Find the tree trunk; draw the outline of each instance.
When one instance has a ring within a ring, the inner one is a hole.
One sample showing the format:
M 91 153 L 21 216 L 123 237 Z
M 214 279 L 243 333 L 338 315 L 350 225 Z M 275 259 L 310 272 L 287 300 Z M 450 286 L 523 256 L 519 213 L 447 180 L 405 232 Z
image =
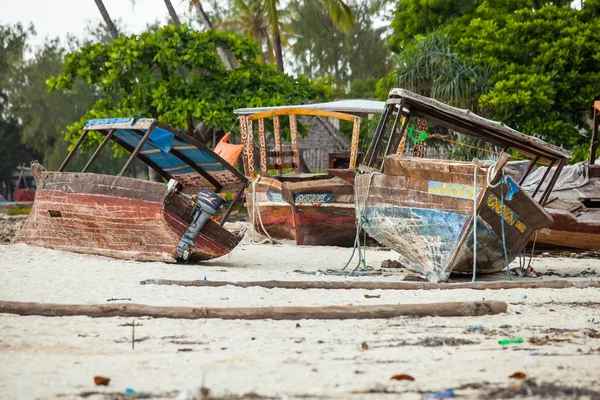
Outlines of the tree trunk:
M 205 12 L 201 4 L 200 0 L 194 2 L 198 15 L 203 23 L 207 28 L 209 30 L 214 30 L 213 25 L 208 16 Z M 233 68 L 231 63 L 225 51 L 221 47 L 217 46 L 216 49 L 218 53 L 220 58 L 224 64 L 227 70 L 231 70 Z
M 106 9 L 104 5 L 102 0 L 94 0 L 100 12 L 110 34 L 113 40 L 117 38 L 119 36 L 117 30 Z
M 336 290 L 351 289 L 374 290 L 448 290 L 461 289 L 484 290 L 525 289 L 546 288 L 556 289 L 575 288 L 600 288 L 600 282 L 592 280 L 580 281 L 557 280 L 543 281 L 504 281 L 445 283 L 417 282 L 392 282 L 328 281 L 279 281 L 275 280 L 267 281 L 224 281 L 194 280 L 190 281 L 178 280 L 148 279 L 140 282 L 141 285 L 175 285 L 187 287 L 215 287 L 232 286 L 246 288 L 259 287 L 271 289 L 277 288 L 284 289 L 317 289 Z
M 166 6 L 168 10 L 171 20 L 174 25 L 180 25 L 181 23 L 177 14 L 170 0 L 164 0 Z
M 282 51 L 281 40 L 281 35 L 279 29 L 280 28 L 276 26 L 274 27 L 273 28 L 273 36 L 274 44 L 273 42 L 274 47 L 277 66 L 278 71 L 283 72 L 284 72 L 284 67 Z
M 0 301 L 0 313 L 23 315 L 34 315 L 52 317 L 63 316 L 120 317 L 142 317 L 186 319 L 207 319 L 211 318 L 237 320 L 255 320 L 262 319 L 285 320 L 314 319 L 368 319 L 391 318 L 402 316 L 441 316 L 445 317 L 460 316 L 478 316 L 503 313 L 507 311 L 507 303 L 500 301 L 450 302 L 442 303 L 387 305 L 345 306 L 287 307 L 238 307 L 222 308 L 197 306 L 191 307 L 155 306 L 139 304 L 99 304 L 95 305 L 71 304 L 52 304 L 5 301 Z

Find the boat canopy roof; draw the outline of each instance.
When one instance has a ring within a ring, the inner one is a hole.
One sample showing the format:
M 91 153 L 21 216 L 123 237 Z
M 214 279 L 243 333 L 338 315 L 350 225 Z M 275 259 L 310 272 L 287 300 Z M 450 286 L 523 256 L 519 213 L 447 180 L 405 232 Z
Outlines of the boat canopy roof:
M 402 104 L 403 110 L 411 115 L 431 121 L 441 126 L 472 136 L 477 137 L 504 148 L 515 150 L 532 158 L 538 157 L 549 162 L 556 160 L 572 158 L 571 152 L 560 147 L 549 144 L 538 138 L 521 133 L 509 127 L 502 123 L 484 118 L 466 109 L 460 109 L 401 88 L 395 88 L 390 91 L 386 104 Z
M 174 179 L 181 183 L 185 192 L 193 192 L 205 187 L 218 192 L 240 187 L 247 182 L 247 178 L 226 161 L 199 141 L 184 133 L 154 119 L 140 118 L 109 118 L 89 120 L 84 124 L 84 132 L 98 131 L 129 151 L 133 153 L 150 131 L 148 136 L 137 154 L 138 158 L 161 174 L 166 179 Z
M 304 109 L 309 109 L 356 114 L 382 114 L 383 110 L 385 106 L 385 102 L 379 101 L 359 99 L 349 99 L 330 102 L 297 105 L 266 107 L 242 108 L 234 110 L 234 113 L 238 115 L 248 115 L 270 111 Z

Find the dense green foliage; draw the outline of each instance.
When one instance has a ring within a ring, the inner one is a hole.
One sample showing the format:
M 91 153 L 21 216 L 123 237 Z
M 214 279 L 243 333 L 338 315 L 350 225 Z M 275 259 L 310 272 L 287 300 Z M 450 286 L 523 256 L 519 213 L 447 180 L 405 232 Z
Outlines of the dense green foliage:
M 319 92 L 303 77 L 293 78 L 277 71 L 272 66 L 256 62 L 259 51 L 255 43 L 247 38 L 228 32 L 199 32 L 189 29 L 184 25 L 178 26 L 168 25 L 153 33 L 145 33 L 139 36 L 120 37 L 110 44 L 95 43 L 66 56 L 64 73 L 47 81 L 50 88 L 58 90 L 70 90 L 79 79 L 99 88 L 101 97 L 79 122 L 71 125 L 67 130 L 67 139 L 74 140 L 78 137 L 84 121 L 91 118 L 144 116 L 153 117 L 173 126 L 187 128 L 200 121 L 207 127 L 219 130 L 226 130 L 235 123 L 236 117 L 232 112 L 235 108 L 299 103 L 318 96 Z M 216 46 L 226 49 L 237 60 L 237 67 L 228 71 L 218 57 Z
M 589 126 L 586 120 L 590 117 L 592 103 L 600 93 L 600 0 L 587 0 L 582 10 L 570 8 L 568 1 L 482 0 L 460 2 L 431 0 L 407 0 L 398 3 L 392 24 L 394 31 L 388 46 L 397 54 L 393 58 L 395 66 L 387 78 L 378 82 L 378 94 L 383 97 L 392 85 L 402 86 L 458 106 L 468 106 L 493 119 L 500 120 L 525 133 L 538 136 L 552 143 L 574 150 L 576 161 L 582 159 L 589 144 Z M 449 40 L 440 48 L 439 31 Z
M 600 19 L 597 14 L 585 9 L 581 11 L 569 8 L 549 5 L 536 11 L 522 9 L 500 21 L 494 20 L 476 19 L 472 21 L 457 47 L 464 54 L 472 55 L 480 64 L 484 63 L 490 66 L 494 72 L 490 79 L 493 88 L 479 99 L 480 106 L 489 108 L 494 117 L 526 133 L 535 134 L 551 142 L 570 148 L 577 145 L 588 145 L 589 137 L 580 136 L 579 131 L 587 125 L 585 121 L 591 110 L 592 103 L 600 94 Z

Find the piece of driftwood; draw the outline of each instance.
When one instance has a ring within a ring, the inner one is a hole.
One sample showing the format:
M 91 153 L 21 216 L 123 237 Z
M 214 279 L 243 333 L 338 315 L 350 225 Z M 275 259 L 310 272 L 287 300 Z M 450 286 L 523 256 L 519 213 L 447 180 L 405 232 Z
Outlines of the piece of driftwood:
M 211 287 L 219 287 L 228 285 L 246 288 L 253 287 L 295 289 L 353 289 L 374 290 L 378 289 L 399 290 L 427 290 L 438 289 L 442 290 L 459 289 L 491 290 L 508 289 L 523 289 L 546 288 L 556 289 L 571 288 L 600 288 L 600 280 L 574 281 L 561 280 L 543 281 L 508 281 L 486 282 L 442 283 L 418 282 L 368 282 L 346 281 L 279 281 L 275 280 L 267 281 L 218 281 L 196 280 L 191 281 L 175 280 L 150 279 L 141 281 L 140 285 L 169 285 Z
M 210 318 L 251 320 L 262 319 L 287 320 L 310 319 L 362 319 L 389 318 L 401 316 L 474 316 L 503 313 L 508 309 L 505 302 L 495 301 L 455 302 L 420 304 L 350 306 L 287 307 L 238 307 L 224 308 L 202 307 L 180 307 L 154 306 L 139 304 L 120 304 L 102 305 L 50 304 L 27 302 L 0 301 L 0 313 L 5 313 L 21 315 L 58 316 L 122 317 L 140 317 L 144 316 L 158 318 L 195 319 L 206 319 Z

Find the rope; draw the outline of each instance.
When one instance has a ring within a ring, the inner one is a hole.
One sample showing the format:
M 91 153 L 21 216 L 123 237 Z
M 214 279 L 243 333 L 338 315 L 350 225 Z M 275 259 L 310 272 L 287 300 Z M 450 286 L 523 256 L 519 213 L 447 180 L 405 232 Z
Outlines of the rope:
M 501 224 L 502 238 L 505 261 L 505 264 L 507 269 L 508 279 L 512 280 L 511 272 L 508 260 L 508 254 L 506 246 L 505 229 L 505 224 L 504 217 L 505 213 L 504 194 L 504 184 L 500 185 L 501 214 L 500 216 L 501 220 Z M 506 179 L 505 174 L 503 169 L 502 172 L 502 177 L 498 184 L 503 183 Z
M 256 187 L 256 183 L 258 183 L 261 178 L 261 175 L 257 175 L 257 176 L 252 182 L 252 191 L 253 189 L 252 198 L 252 206 L 253 206 L 251 215 L 253 231 L 252 229 L 252 240 L 251 238 L 252 243 L 256 243 L 255 239 L 255 235 L 256 229 L 254 228 L 256 219 L 255 218 L 255 212 L 258 216 L 258 220 L 261 227 L 265 235 L 268 239 L 261 241 L 260 244 L 263 244 L 269 240 L 272 245 L 275 242 L 264 227 L 259 207 L 259 203 L 258 203 L 256 198 L 257 194 Z
M 474 159 L 473 161 L 475 165 L 474 172 L 474 182 L 473 186 L 474 190 L 473 199 L 473 273 L 472 282 L 475 282 L 476 278 L 477 249 L 477 198 L 478 200 L 477 191 L 477 170 L 478 166 L 477 163 L 477 159 Z
M 372 171 L 369 176 L 365 198 L 363 204 L 362 211 L 358 200 L 358 196 L 356 199 L 357 225 L 355 240 L 352 253 L 347 263 L 342 269 L 343 272 L 350 264 L 353 259 L 357 249 L 358 249 L 359 260 L 357 266 L 347 275 L 352 275 L 360 266 L 362 262 L 363 266 L 363 270 L 366 269 L 366 260 L 361 249 L 360 238 L 360 232 L 361 232 L 364 219 L 364 212 L 366 208 L 373 176 L 377 173 Z M 366 231 L 364 234 L 364 241 L 366 244 Z M 354 187 L 356 187 L 356 180 L 358 174 L 355 178 Z
M 466 147 L 493 154 L 498 155 L 502 154 L 502 152 L 498 152 L 491 150 L 475 146 L 460 142 L 445 138 L 439 135 L 433 134 L 428 134 L 430 135 L 426 138 L 428 139 L 432 138 L 444 141 Z M 510 157 L 519 160 L 524 160 L 527 158 L 524 158 L 516 156 L 512 156 Z

